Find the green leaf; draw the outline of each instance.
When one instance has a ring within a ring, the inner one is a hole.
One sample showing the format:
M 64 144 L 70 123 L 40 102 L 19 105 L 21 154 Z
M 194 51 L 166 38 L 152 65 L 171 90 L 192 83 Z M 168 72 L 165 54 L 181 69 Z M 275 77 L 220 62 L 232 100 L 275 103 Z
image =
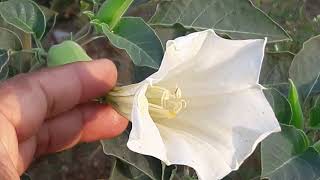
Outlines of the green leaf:
M 134 0 L 133 4 L 131 5 L 134 6 L 139 6 L 146 3 L 150 2 L 150 0 Z
M 110 180 L 129 180 L 127 179 L 136 180 L 150 180 L 150 177 L 149 177 L 143 173 L 133 166 L 130 165 L 118 159 L 115 159 L 113 165 L 109 179 Z
M 9 53 L 8 51 L 4 49 L 0 49 L 0 81 L 2 81 L 6 79 L 7 79 L 9 71 L 8 64 L 10 58 Z
M 289 125 L 291 122 L 292 114 L 292 110 L 289 101 L 277 90 L 273 88 L 270 88 L 263 91 L 272 108 L 277 118 L 280 123 Z
M 96 16 L 96 18 L 100 20 L 102 22 L 108 24 L 109 28 L 112 30 L 118 23 L 123 15 L 127 10 L 131 4 L 132 4 L 133 0 L 108 0 L 104 2 L 100 8 Z
M 146 67 L 136 66 L 132 69 L 134 70 L 134 83 L 136 83 L 140 82 L 144 80 L 148 77 L 156 72 L 157 70 L 152 68 Z
M 292 180 L 290 179 L 304 180 L 306 179 L 311 180 L 319 178 L 320 172 L 320 157 L 318 153 L 312 148 L 308 149 L 309 143 L 308 138 L 304 132 L 292 126 L 282 125 L 282 131 L 271 135 L 262 142 L 261 149 L 262 178 L 267 178 L 273 180 Z
M 161 43 L 157 36 L 151 27 L 150 27 L 140 18 L 130 17 L 126 17 L 121 19 L 117 26 L 112 32 L 109 30 L 108 26 L 102 26 L 103 32 L 108 38 L 112 44 L 118 48 L 123 49 L 127 52 L 130 57 L 135 65 L 140 66 L 145 66 L 157 69 L 159 68 L 163 55 L 163 51 Z
M 4 66 L 1 72 L 0 73 L 0 81 L 3 81 L 7 79 L 9 75 L 9 66 Z
M 25 33 L 25 32 L 6 22 L 0 15 L 0 27 L 6 29 L 7 29 L 12 32 L 16 35 L 17 35 L 22 44 L 22 49 L 31 49 L 32 47 L 32 34 Z
M 309 127 L 316 129 L 320 129 L 320 103 L 319 98 L 320 98 L 319 96 L 316 100 L 315 104 L 313 106 L 310 111 L 309 118 Z
M 82 47 L 75 42 L 73 41 L 64 41 L 62 43 L 51 47 L 48 53 L 48 58 L 47 63 L 48 67 L 52 67 L 62 65 L 79 61 L 90 61 L 91 59 L 82 48 Z
M 163 162 L 162 165 L 162 179 L 160 180 L 173 180 L 175 175 L 177 174 L 177 167 L 178 169 L 177 165 L 166 166 Z
M 320 154 L 320 140 L 318 140 L 313 146 L 318 153 Z
M 129 131 L 125 131 L 122 135 L 114 139 L 101 141 L 103 148 L 105 154 L 113 156 L 136 168 L 137 169 L 142 172 L 150 178 L 154 180 L 159 180 L 161 179 L 162 169 L 161 161 L 149 156 L 145 156 L 131 151 L 127 148 L 126 144 L 128 140 L 129 135 Z
M 183 27 L 184 26 L 178 25 L 177 25 L 170 27 L 166 27 L 156 26 L 153 28 L 161 41 L 163 46 L 163 49 L 167 48 L 165 47 L 168 40 L 172 40 L 182 36 L 184 36 L 190 32 L 194 32 L 189 30 L 188 30 Z
M 304 125 L 304 119 L 303 114 L 300 103 L 299 98 L 298 92 L 292 80 L 290 79 L 289 78 L 290 86 L 288 98 L 289 101 L 292 109 L 292 114 L 291 125 L 292 125 L 299 129 L 303 129 Z
M 304 153 L 292 157 L 279 167 L 269 174 L 265 174 L 264 177 L 268 177 L 268 179 L 273 180 L 293 180 L 291 179 L 300 180 L 319 180 L 320 176 L 320 156 L 316 149 L 310 147 Z
M 260 38 L 268 37 L 270 41 L 281 41 L 290 39 L 289 35 L 276 23 L 260 10 L 255 7 L 249 0 L 226 0 L 222 1 L 212 0 L 172 0 L 170 1 L 162 1 L 158 7 L 156 12 L 150 21 L 150 25 L 165 26 L 171 26 L 177 23 L 181 24 L 187 28 L 193 28 L 197 30 L 213 29 L 221 33 L 225 33 L 232 37 L 237 39 Z
M 272 18 L 281 24 L 292 37 L 293 41 L 276 44 L 275 46 L 268 48 L 276 51 L 281 50 L 279 51 L 289 50 L 295 53 L 301 49 L 303 43 L 311 37 L 316 36 L 320 31 L 319 21 L 320 19 L 316 17 L 319 12 L 319 0 L 265 0 L 251 0 L 252 2 L 256 2 L 257 6 L 265 12 Z
M 287 82 L 289 78 L 289 69 L 291 64 L 294 57 L 294 54 L 293 54 L 289 52 L 283 52 L 279 53 L 266 53 L 263 63 L 260 75 L 260 81 L 259 79 L 260 84 L 267 85 L 271 85 L 287 83 Z
M 299 92 L 301 104 L 304 106 L 309 98 L 314 95 L 320 92 L 320 85 L 319 81 L 320 71 L 320 35 L 312 38 L 305 42 L 302 49 L 295 57 L 290 68 L 289 72 L 289 76 L 292 80 L 296 86 Z
M 6 22 L 27 33 L 33 34 L 39 39 L 41 39 L 45 31 L 46 26 L 46 22 L 45 17 L 39 6 L 34 2 L 30 0 L 11 0 L 3 2 L 0 5 L 0 14 Z
M 22 47 L 22 43 L 17 34 L 10 30 L 9 29 L 3 28 L 0 27 L 0 49 L 4 49 L 9 50 L 9 49 L 14 50 L 20 50 Z

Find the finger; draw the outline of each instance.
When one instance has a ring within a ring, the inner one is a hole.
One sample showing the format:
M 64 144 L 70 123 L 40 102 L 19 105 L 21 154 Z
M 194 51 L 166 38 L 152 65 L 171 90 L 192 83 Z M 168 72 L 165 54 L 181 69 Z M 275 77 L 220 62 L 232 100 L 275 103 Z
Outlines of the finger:
M 37 135 L 37 149 L 36 154 L 40 155 L 48 153 L 60 151 L 71 147 L 80 142 L 86 142 L 95 141 L 101 139 L 106 139 L 114 137 L 120 134 L 126 129 L 128 122 L 125 118 L 120 115 L 110 106 L 101 105 L 95 104 L 85 104 L 87 105 L 82 105 L 70 111 L 60 115 L 50 120 L 45 122 Z
M 16 171 L 16 166 L 18 163 L 18 147 L 16 141 L 15 130 L 13 126 L 9 122 L 5 120 L 0 115 L 0 179 L 19 179 L 19 176 Z
M 35 138 L 31 138 L 19 144 L 19 161 L 17 167 L 19 173 L 24 172 L 31 162 L 34 156 L 38 156 L 49 153 L 56 152 L 69 148 L 80 142 L 87 142 L 110 138 L 117 136 L 126 129 L 128 122 L 125 118 L 119 115 L 114 109 L 109 106 L 93 104 L 84 104 L 86 105 L 81 105 L 68 112 L 66 112 L 52 119 L 47 121 L 43 124 Z
M 81 62 L 50 69 L 46 69 L 39 72 L 24 75 L 20 75 L 7 81 L 0 85 L 0 113 L 4 115 L 13 125 L 16 129 L 19 141 L 26 140 L 36 133 L 42 122 L 47 117 L 51 117 L 71 109 L 76 105 L 80 103 L 85 102 L 93 98 L 103 95 L 113 87 L 116 81 L 117 75 L 115 66 L 110 60 L 100 60 L 99 61 L 85 62 Z
M 0 113 L 0 154 L 5 155 L 3 154 L 7 154 L 8 157 L 14 166 L 15 168 L 18 163 L 18 154 L 19 156 L 18 150 L 18 146 L 17 139 L 15 131 L 15 129 L 10 122 L 8 122 Z M 1 169 L 1 165 L 0 167 Z
M 16 170 L 19 174 L 20 175 L 27 170 L 27 169 L 31 163 L 34 158 L 34 156 L 36 149 L 37 142 L 36 140 L 36 136 L 32 136 L 32 137 L 19 144 L 19 154 L 18 158 L 19 160 L 17 165 L 16 166 Z
M 20 179 L 18 174 L 17 172 L 14 164 L 10 158 L 7 153 L 8 153 L 6 148 L 0 141 L 0 179 L 3 180 L 18 180 Z

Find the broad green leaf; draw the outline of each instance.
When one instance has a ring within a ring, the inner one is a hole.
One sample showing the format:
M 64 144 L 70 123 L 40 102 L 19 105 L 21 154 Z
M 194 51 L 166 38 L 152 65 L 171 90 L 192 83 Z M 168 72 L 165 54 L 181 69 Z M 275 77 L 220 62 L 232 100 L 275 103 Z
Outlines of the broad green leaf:
M 259 180 L 258 177 L 260 177 L 261 173 L 260 160 L 261 162 L 261 148 L 259 144 L 256 149 L 254 151 L 241 165 L 238 170 L 234 171 L 233 171 L 224 178 L 221 180 Z
M 32 47 L 32 34 L 26 33 L 23 31 L 8 23 L 0 16 L 0 27 L 6 29 L 7 29 L 12 32 L 18 37 L 22 44 L 22 49 L 31 49 Z
M 129 136 L 129 132 L 125 131 L 122 135 L 114 139 L 101 141 L 103 148 L 105 154 L 113 156 L 136 168 L 137 169 L 142 172 L 150 178 L 154 180 L 160 180 L 161 178 L 162 168 L 161 161 L 149 156 L 145 156 L 140 154 L 138 154 L 129 150 L 126 145 Z
M 286 97 L 282 95 L 279 91 L 273 88 L 270 88 L 263 91 L 272 108 L 277 118 L 280 123 L 289 125 L 291 122 L 292 114 L 292 110 L 289 102 L 286 98 Z
M 315 178 L 319 178 L 320 169 L 320 159 L 319 154 L 312 149 L 308 149 L 309 143 L 308 138 L 304 132 L 292 126 L 282 125 L 282 131 L 271 135 L 262 142 L 261 149 L 262 178 L 268 178 L 272 180 L 289 180 L 293 179 L 302 180 L 306 179 L 311 180 Z
M 262 176 L 271 180 L 319 180 L 320 176 L 320 156 L 318 152 L 314 148 L 310 147 L 303 153 L 292 157 L 272 172 L 267 173 L 269 174 L 264 174 L 264 176 Z
M 20 50 L 22 47 L 22 43 L 17 34 L 12 31 L 8 29 L 2 28 L 0 26 L 0 49 L 4 49 L 9 50 L 9 49 L 14 50 Z
M 138 6 L 146 3 L 150 1 L 151 0 L 134 0 L 133 4 L 131 5 L 134 6 Z
M 177 168 L 179 168 L 175 165 L 167 166 L 163 163 L 162 164 L 162 179 L 160 180 L 173 180 L 173 179 L 177 173 Z
M 320 140 L 318 140 L 313 146 L 318 153 L 320 154 Z
M 290 39 L 289 35 L 276 23 L 260 10 L 255 7 L 249 0 L 226 0 L 222 1 L 212 0 L 171 0 L 169 1 L 162 1 L 158 7 L 155 14 L 150 21 L 150 25 L 165 26 L 171 26 L 177 23 L 181 24 L 187 28 L 193 28 L 197 30 L 213 29 L 221 33 L 225 33 L 232 37 L 237 39 L 260 38 L 268 37 L 270 41 L 281 41 Z
M 109 180 L 129 180 L 127 179 L 134 180 L 150 180 L 152 179 L 134 167 L 118 159 L 115 159 L 112 167 L 111 174 L 109 178 Z
M 136 83 L 140 82 L 144 80 L 151 75 L 156 72 L 156 69 L 154 69 L 149 67 L 135 66 L 133 70 L 134 70 L 134 82 Z
M 0 71 L 2 71 L 5 66 L 6 66 L 9 61 L 9 53 L 8 51 L 4 49 L 0 49 Z
M 157 69 L 159 68 L 163 55 L 163 51 L 161 43 L 157 36 L 151 27 L 150 27 L 140 18 L 130 17 L 126 17 L 121 19 L 117 26 L 114 28 L 112 32 L 109 30 L 108 26 L 102 26 L 103 32 L 108 38 L 112 44 L 118 48 L 123 49 L 127 52 L 130 57 L 135 65 L 140 66 L 145 66 Z
M 320 36 L 316 36 L 305 42 L 302 49 L 295 57 L 293 61 L 289 71 L 289 75 L 292 80 L 296 86 L 299 92 L 301 104 L 304 105 L 310 96 L 312 96 L 320 92 L 320 85 L 319 81 L 320 71 Z
M 188 33 L 193 31 L 188 30 L 183 27 L 180 25 L 174 25 L 176 26 L 168 27 L 164 27 L 158 26 L 154 27 L 154 29 L 156 33 L 161 41 L 164 49 L 166 48 L 166 44 L 168 40 L 172 40 L 177 38 L 181 36 L 185 36 Z
M 8 64 L 10 58 L 9 53 L 8 51 L 4 49 L 0 49 L 0 81 L 5 80 L 8 76 L 9 71 Z
M 299 129 L 303 129 L 304 125 L 304 119 L 303 114 L 300 103 L 299 98 L 298 92 L 292 80 L 290 79 L 289 78 L 290 86 L 288 98 L 290 104 L 292 109 L 292 116 L 291 123 L 289 123 Z
M 7 79 L 9 75 L 9 67 L 8 66 L 4 66 L 1 72 L 0 73 L 0 81 L 3 81 Z
M 79 61 L 90 61 L 91 59 L 82 48 L 82 47 L 75 42 L 73 41 L 64 41 L 62 43 L 51 47 L 48 53 L 48 58 L 47 63 L 48 67 L 52 67 L 62 65 Z
M 121 18 L 127 10 L 133 1 L 134 0 L 106 0 L 102 5 L 99 10 L 96 16 L 97 19 L 104 23 L 108 24 L 108 25 L 111 30 L 117 25 Z
M 320 129 L 320 105 L 319 96 L 316 100 L 315 104 L 313 106 L 310 111 L 309 118 L 309 127 L 316 129 Z
M 6 22 L 27 33 L 33 34 L 39 39 L 41 39 L 45 31 L 46 26 L 46 22 L 45 17 L 39 6 L 34 2 L 30 0 L 7 0 L 9 1 L 1 2 L 0 5 L 0 14 L 2 17 Z
M 271 85 L 287 83 L 289 76 L 289 69 L 292 61 L 295 55 L 289 52 L 283 52 L 281 53 L 266 53 L 263 63 L 260 75 L 260 81 L 259 79 L 260 84 L 267 85 Z
M 282 51 L 289 50 L 292 52 L 296 53 L 302 48 L 302 44 L 311 37 L 315 36 L 320 33 L 320 28 L 319 23 L 320 18 L 317 18 L 317 14 L 320 12 L 318 3 L 320 2 L 319 0 L 250 0 L 257 3 L 254 3 L 265 12 L 272 18 L 277 22 L 281 23 L 281 26 L 285 28 L 288 33 L 292 36 L 293 41 L 274 44 L 274 47 L 269 46 L 269 50 Z M 314 13 L 316 14 L 310 15 Z

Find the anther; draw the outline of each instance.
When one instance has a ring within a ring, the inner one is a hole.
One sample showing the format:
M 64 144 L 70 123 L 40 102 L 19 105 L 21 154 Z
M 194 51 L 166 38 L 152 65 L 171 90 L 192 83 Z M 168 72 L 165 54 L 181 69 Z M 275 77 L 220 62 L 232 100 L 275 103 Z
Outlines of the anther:
M 157 119 L 170 119 L 175 118 L 177 114 L 181 112 L 182 109 L 186 108 L 187 104 L 185 100 L 183 99 L 182 98 L 182 93 L 180 88 L 176 88 L 174 92 L 170 92 L 170 91 L 162 87 L 156 86 L 151 86 L 147 89 L 146 96 L 147 97 L 149 104 L 149 112 L 152 118 Z

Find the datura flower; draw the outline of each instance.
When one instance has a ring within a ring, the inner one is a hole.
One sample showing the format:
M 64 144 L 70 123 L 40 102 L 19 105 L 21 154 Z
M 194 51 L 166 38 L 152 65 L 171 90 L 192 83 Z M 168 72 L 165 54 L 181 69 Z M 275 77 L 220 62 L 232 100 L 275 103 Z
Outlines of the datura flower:
M 221 38 L 212 30 L 208 30 L 191 34 L 167 42 L 165 55 L 159 70 L 140 83 L 116 88 L 106 97 L 115 108 L 132 122 L 132 128 L 127 145 L 130 150 L 142 154 L 156 157 L 168 165 L 175 164 L 190 166 L 195 169 L 200 180 L 208 180 L 221 179 L 233 170 L 237 170 L 243 162 L 254 150 L 259 142 L 272 133 L 281 130 L 273 111 L 262 91 L 263 87 L 258 84 L 259 75 L 263 59 L 266 40 L 230 40 Z

